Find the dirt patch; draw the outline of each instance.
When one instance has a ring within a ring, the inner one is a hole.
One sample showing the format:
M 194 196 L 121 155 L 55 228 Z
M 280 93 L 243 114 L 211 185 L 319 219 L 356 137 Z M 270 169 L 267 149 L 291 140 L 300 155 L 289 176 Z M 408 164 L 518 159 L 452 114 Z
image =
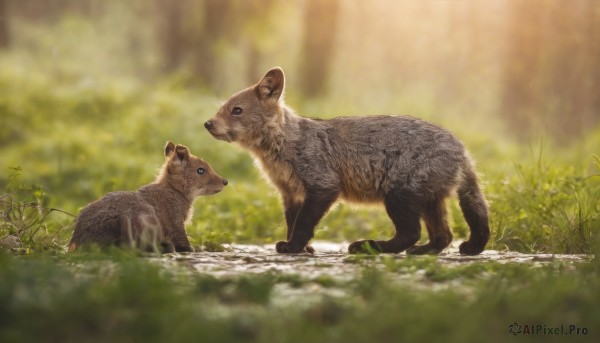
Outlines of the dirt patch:
M 468 298 L 488 279 L 515 267 L 520 270 L 525 263 L 528 270 L 557 264 L 574 270 L 592 258 L 590 256 L 582 255 L 527 254 L 487 250 L 476 256 L 463 256 L 459 254 L 458 247 L 461 242 L 455 242 L 449 249 L 437 256 L 408 256 L 404 253 L 398 254 L 370 255 L 351 255 L 347 253 L 347 245 L 325 242 L 314 242 L 315 254 L 306 253 L 290 255 L 276 253 L 274 245 L 234 245 L 227 247 L 227 252 L 203 252 L 165 255 L 155 260 L 167 267 L 174 266 L 185 266 L 188 273 L 206 275 L 225 280 L 244 278 L 260 278 L 264 275 L 272 286 L 269 299 L 270 305 L 282 307 L 309 308 L 328 299 L 336 299 L 342 301 L 355 298 L 357 294 L 370 294 L 370 289 L 381 288 L 381 283 L 417 292 L 451 290 L 462 294 Z M 223 311 L 228 312 L 227 307 L 223 307 Z
M 408 257 L 405 253 L 394 255 L 371 256 L 347 254 L 347 244 L 340 244 L 325 242 L 314 242 L 313 246 L 317 252 L 313 254 L 306 253 L 289 255 L 275 253 L 274 245 L 231 245 L 226 252 L 205 252 L 169 255 L 167 259 L 171 262 L 184 263 L 199 272 L 217 276 L 231 276 L 248 273 L 255 274 L 267 273 L 292 274 L 311 279 L 322 277 L 333 278 L 337 280 L 348 280 L 354 278 L 364 264 L 380 265 L 390 261 L 397 261 L 410 258 L 417 259 L 422 257 Z M 458 246 L 460 242 L 457 242 L 436 258 L 429 256 L 421 258 L 428 259 L 434 263 L 448 266 L 490 262 L 505 263 L 522 263 L 541 264 L 561 261 L 567 263 L 576 263 L 589 261 L 591 257 L 584 255 L 528 254 L 487 250 L 476 256 L 463 256 L 458 253 Z M 419 268 L 414 268 L 415 273 L 419 274 Z

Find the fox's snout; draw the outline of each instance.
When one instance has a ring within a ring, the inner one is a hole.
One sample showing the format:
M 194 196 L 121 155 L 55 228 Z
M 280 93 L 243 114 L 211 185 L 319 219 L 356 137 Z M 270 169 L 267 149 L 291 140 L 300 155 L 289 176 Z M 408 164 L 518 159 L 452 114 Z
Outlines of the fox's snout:
M 217 139 L 225 141 L 230 142 L 234 141 L 236 137 L 235 133 L 230 126 L 230 123 L 227 122 L 215 117 L 205 122 L 204 126 L 213 137 Z

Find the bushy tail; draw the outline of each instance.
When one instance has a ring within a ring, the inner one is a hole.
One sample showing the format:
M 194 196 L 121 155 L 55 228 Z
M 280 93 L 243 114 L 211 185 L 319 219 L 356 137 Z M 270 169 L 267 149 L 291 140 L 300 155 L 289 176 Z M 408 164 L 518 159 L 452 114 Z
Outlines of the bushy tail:
M 460 205 L 464 217 L 470 228 L 470 235 L 469 239 L 461 244 L 459 248 L 460 253 L 464 255 L 476 255 L 482 252 L 489 239 L 490 233 L 488 218 L 488 207 L 485 198 L 480 189 L 477 181 L 477 177 L 470 162 L 463 172 L 464 177 L 457 191 Z

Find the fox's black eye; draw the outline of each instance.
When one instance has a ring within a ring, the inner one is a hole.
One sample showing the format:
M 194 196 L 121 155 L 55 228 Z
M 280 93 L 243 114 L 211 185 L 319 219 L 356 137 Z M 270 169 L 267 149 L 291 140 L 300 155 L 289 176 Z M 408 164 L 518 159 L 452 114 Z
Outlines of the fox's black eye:
M 242 108 L 238 107 L 235 107 L 233 108 L 231 113 L 234 115 L 240 115 L 242 112 Z
M 197 172 L 199 175 L 204 175 L 206 172 L 207 171 L 203 168 L 199 168 L 198 167 Z

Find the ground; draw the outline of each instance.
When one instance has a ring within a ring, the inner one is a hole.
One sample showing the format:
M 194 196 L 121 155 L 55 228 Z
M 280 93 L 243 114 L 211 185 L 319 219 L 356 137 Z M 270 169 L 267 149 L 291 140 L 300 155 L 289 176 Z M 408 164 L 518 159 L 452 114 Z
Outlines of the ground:
M 487 250 L 479 256 L 459 256 L 456 244 L 439 256 L 373 255 L 350 255 L 346 253 L 347 244 L 315 242 L 316 254 L 283 255 L 275 253 L 273 245 L 225 245 L 225 251 L 156 255 L 116 249 L 106 252 L 30 254 L 17 256 L 0 251 L 0 340 L 6 342 L 45 341 L 183 342 L 200 340 L 204 342 L 397 342 L 402 341 L 487 342 L 524 341 L 562 341 L 566 338 L 593 342 L 599 338 L 600 267 L 592 255 L 527 254 Z

